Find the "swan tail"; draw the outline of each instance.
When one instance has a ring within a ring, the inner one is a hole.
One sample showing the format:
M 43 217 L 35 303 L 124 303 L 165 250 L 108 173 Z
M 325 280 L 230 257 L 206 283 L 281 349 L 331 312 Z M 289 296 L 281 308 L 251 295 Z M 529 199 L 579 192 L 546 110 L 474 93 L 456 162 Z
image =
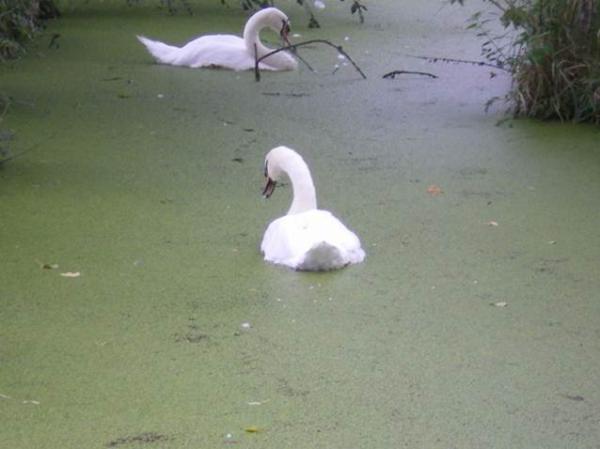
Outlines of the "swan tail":
M 298 270 L 305 271 L 326 271 L 340 268 L 348 264 L 339 248 L 326 242 L 321 242 L 314 245 L 305 255 L 304 259 L 297 267 Z
M 143 36 L 138 35 L 137 38 L 147 49 L 150 54 L 154 57 L 156 61 L 161 63 L 168 64 L 174 64 L 177 57 L 180 49 L 177 47 L 168 45 L 161 42 L 152 40 L 147 38 Z

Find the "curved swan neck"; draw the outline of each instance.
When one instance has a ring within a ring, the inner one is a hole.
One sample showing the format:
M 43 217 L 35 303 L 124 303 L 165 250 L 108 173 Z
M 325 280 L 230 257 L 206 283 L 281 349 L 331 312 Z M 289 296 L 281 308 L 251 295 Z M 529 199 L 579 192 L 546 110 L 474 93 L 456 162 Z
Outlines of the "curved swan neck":
M 317 207 L 316 192 L 310 171 L 307 165 L 300 155 L 294 152 L 289 154 L 284 160 L 280 161 L 280 169 L 285 172 L 291 181 L 293 192 L 293 199 L 289 210 L 288 215 L 300 213 L 316 209 Z
M 304 212 L 309 210 L 313 210 L 317 208 L 316 193 L 312 178 L 307 166 L 304 163 L 304 167 L 295 167 L 293 171 L 288 171 L 288 175 L 292 184 L 293 192 L 293 200 L 289 210 L 288 215 Z
M 247 22 L 244 28 L 243 34 L 243 38 L 247 49 L 254 58 L 255 55 L 258 59 L 272 50 L 265 46 L 260 40 L 259 34 L 262 29 L 267 26 L 263 23 L 264 14 L 260 14 L 266 10 L 262 10 L 252 16 Z

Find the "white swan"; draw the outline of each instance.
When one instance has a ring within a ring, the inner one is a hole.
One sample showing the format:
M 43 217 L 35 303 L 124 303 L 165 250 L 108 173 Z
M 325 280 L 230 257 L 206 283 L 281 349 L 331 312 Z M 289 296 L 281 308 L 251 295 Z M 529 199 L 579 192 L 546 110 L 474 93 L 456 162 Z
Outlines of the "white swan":
M 350 264 L 363 262 L 365 255 L 358 237 L 328 211 L 317 209 L 316 192 L 308 166 L 300 155 L 293 150 L 284 146 L 279 146 L 268 153 L 265 160 L 265 174 L 267 181 L 263 194 L 267 199 L 272 194 L 278 180 L 285 173 L 291 182 L 293 190 L 293 199 L 288 214 L 271 222 L 264 235 L 261 246 L 266 261 L 287 266 L 298 270 L 311 271 L 320 271 L 336 269 Z
M 189 42 L 180 48 L 173 46 L 141 36 L 137 36 L 138 40 L 143 44 L 158 62 L 178 66 L 186 66 L 194 68 L 207 67 L 219 67 L 238 71 L 254 69 L 255 65 L 255 54 L 260 57 L 272 51 L 261 42 L 259 34 L 263 28 L 268 27 L 280 34 L 285 43 L 289 43 L 287 36 L 290 30 L 288 17 L 277 8 L 270 7 L 257 12 L 247 21 L 243 33 L 243 37 L 232 35 L 207 35 L 199 37 Z M 290 54 L 284 51 L 271 56 L 262 61 L 258 68 L 271 71 L 293 70 L 297 68 L 297 60 Z

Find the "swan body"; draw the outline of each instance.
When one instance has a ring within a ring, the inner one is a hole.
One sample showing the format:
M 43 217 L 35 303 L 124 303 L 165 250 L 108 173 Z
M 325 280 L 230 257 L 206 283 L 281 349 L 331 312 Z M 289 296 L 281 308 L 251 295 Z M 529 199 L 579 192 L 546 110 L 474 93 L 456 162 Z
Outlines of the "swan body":
M 277 8 L 271 7 L 259 11 L 252 16 L 245 25 L 242 37 L 222 34 L 201 36 L 189 42 L 182 47 L 173 46 L 141 36 L 136 37 L 159 63 L 196 68 L 205 67 L 218 67 L 237 71 L 255 69 L 255 56 L 261 57 L 273 50 L 264 45 L 260 40 L 259 34 L 262 29 L 268 27 L 277 32 L 287 43 L 287 35 L 289 31 L 289 21 L 286 15 Z M 293 70 L 297 68 L 297 61 L 289 52 L 282 51 L 266 58 L 259 65 L 259 69 L 276 71 Z
M 265 174 L 267 178 L 267 184 L 263 193 L 268 198 L 274 190 L 277 180 L 286 174 L 293 186 L 293 199 L 290 209 L 286 215 L 271 222 L 265 232 L 261 245 L 265 260 L 272 263 L 284 265 L 297 270 L 308 271 L 323 271 L 341 268 L 349 264 L 361 263 L 364 259 L 365 253 L 357 236 L 329 211 L 317 209 L 316 194 L 311 175 L 307 165 L 300 155 L 293 150 L 284 146 L 280 146 L 270 151 L 265 158 Z

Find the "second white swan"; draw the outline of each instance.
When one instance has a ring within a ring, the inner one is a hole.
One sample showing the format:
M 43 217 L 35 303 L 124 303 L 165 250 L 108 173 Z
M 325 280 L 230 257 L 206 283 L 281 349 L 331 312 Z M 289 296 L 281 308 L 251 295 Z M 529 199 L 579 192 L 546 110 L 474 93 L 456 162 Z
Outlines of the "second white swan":
M 288 17 L 277 8 L 271 7 L 256 12 L 247 22 L 243 32 L 243 37 L 222 34 L 201 36 L 189 42 L 182 47 L 173 46 L 141 36 L 136 36 L 158 62 L 176 66 L 185 66 L 194 68 L 207 67 L 216 67 L 229 69 L 237 71 L 255 69 L 255 58 L 263 56 L 272 51 L 261 42 L 259 34 L 263 28 L 270 28 L 280 35 L 284 42 L 289 43 L 287 37 L 290 30 Z M 259 69 L 275 71 L 293 70 L 297 68 L 297 61 L 291 54 L 285 51 L 281 51 L 263 60 L 259 65 Z
M 277 181 L 284 173 L 290 179 L 293 190 L 293 200 L 287 215 L 279 218 L 270 223 L 264 235 L 261 246 L 266 261 L 287 266 L 297 270 L 312 271 L 322 271 L 340 268 L 350 264 L 360 263 L 365 259 L 365 253 L 357 236 L 328 211 L 317 209 L 316 194 L 314 184 L 308 166 L 300 155 L 289 147 L 281 146 L 271 150 L 267 155 L 265 161 L 265 174 L 267 182 L 262 195 L 268 198 L 273 192 Z

